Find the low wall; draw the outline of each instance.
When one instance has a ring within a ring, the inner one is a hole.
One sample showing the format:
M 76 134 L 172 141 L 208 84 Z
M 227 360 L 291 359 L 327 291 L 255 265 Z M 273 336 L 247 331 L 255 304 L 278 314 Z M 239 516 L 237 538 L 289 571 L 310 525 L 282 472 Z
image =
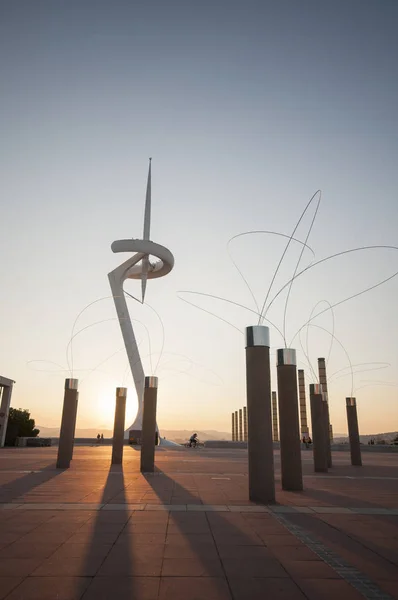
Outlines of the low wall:
M 209 440 L 203 443 L 206 448 L 219 448 L 240 449 L 247 449 L 247 442 L 240 441 L 222 440 Z M 274 449 L 280 449 L 280 443 L 278 442 L 273 442 Z
M 204 443 L 204 447 L 208 448 L 243 449 L 247 449 L 247 442 L 234 441 L 228 440 L 209 440 Z M 394 453 L 398 452 L 398 446 L 388 445 L 373 445 L 361 444 L 361 452 Z M 349 452 L 350 450 L 349 444 L 332 444 L 332 450 L 335 451 Z M 273 445 L 274 449 L 280 449 L 280 442 L 274 442 Z M 302 449 L 305 449 L 303 445 Z
M 398 445 L 380 445 L 374 444 L 376 445 L 360 444 L 361 452 L 366 452 L 389 453 L 394 453 L 398 452 Z M 340 451 L 349 452 L 350 448 L 349 444 L 335 444 L 331 446 L 333 451 Z

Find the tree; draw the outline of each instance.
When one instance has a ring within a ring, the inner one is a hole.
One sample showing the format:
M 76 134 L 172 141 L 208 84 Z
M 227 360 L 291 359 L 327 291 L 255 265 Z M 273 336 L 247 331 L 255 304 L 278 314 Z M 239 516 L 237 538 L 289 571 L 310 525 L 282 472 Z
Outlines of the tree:
M 35 428 L 35 420 L 30 418 L 30 412 L 26 409 L 20 409 L 10 408 L 5 443 L 8 446 L 16 445 L 15 444 L 16 437 L 35 437 L 39 434 L 40 430 Z

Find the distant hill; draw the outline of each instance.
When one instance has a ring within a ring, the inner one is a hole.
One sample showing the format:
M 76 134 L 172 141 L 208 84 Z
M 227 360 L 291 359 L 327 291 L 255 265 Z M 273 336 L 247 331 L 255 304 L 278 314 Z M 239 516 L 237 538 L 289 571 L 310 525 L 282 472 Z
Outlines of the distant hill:
M 171 441 L 184 442 L 192 435 L 193 431 L 191 430 L 173 430 L 161 429 L 161 436 Z M 75 435 L 79 438 L 95 438 L 98 433 L 102 433 L 106 439 L 113 436 L 113 430 L 109 429 L 78 428 Z M 201 441 L 214 440 L 226 440 L 231 439 L 231 434 L 214 430 L 206 430 L 202 431 L 198 430 L 196 432 Z M 37 425 L 37 428 L 40 429 L 40 437 L 59 437 L 60 428 L 48 427 Z
M 187 441 L 194 431 L 190 430 L 172 430 L 160 429 L 161 436 L 166 438 L 172 441 L 179 443 Z M 199 440 L 203 441 L 212 440 L 231 440 L 231 434 L 226 432 L 221 432 L 214 430 L 196 430 Z
M 175 430 L 161 429 L 161 436 L 169 440 L 179 443 L 187 441 L 194 431 L 190 430 Z M 231 440 L 231 433 L 227 432 L 222 432 L 215 430 L 197 430 L 196 432 L 201 441 L 214 440 Z M 76 437 L 83 438 L 95 438 L 98 433 L 103 433 L 105 438 L 110 438 L 113 434 L 113 430 L 107 429 L 81 428 L 76 430 Z M 388 444 L 398 435 L 397 431 L 393 432 L 389 432 L 367 435 L 360 435 L 360 440 L 363 444 L 367 444 L 370 439 L 374 439 L 379 442 L 383 440 Z M 59 428 L 40 426 L 38 424 L 37 428 L 40 429 L 40 437 L 59 437 Z M 334 443 L 348 443 L 348 435 L 338 433 L 334 435 Z
M 373 438 L 377 443 L 384 442 L 388 444 L 395 438 L 398 436 L 398 432 L 391 432 L 381 433 L 369 435 L 360 435 L 360 443 L 367 444 Z M 334 436 L 334 443 L 348 443 L 348 435 L 342 435 L 338 434 Z

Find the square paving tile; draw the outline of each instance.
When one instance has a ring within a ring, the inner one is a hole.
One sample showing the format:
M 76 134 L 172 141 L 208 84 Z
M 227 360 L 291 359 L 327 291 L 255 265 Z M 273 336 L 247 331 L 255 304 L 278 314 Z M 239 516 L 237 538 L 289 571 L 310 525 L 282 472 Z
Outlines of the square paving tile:
M 193 546 L 206 544 L 207 545 L 213 546 L 215 545 L 213 537 L 210 533 L 183 533 L 168 533 L 166 537 L 166 544 L 183 544 Z
M 232 534 L 228 534 L 215 532 L 213 533 L 215 541 L 217 545 L 241 545 L 250 546 L 257 545 L 261 546 L 265 544 L 260 537 L 253 532 L 248 535 L 242 533 Z
M 281 578 L 288 577 L 288 574 L 281 564 L 276 559 L 270 558 L 257 558 L 251 557 L 245 558 L 239 557 L 241 558 L 222 558 L 222 562 L 227 576 L 229 578 L 251 578 L 255 577 L 268 578 L 266 577 Z
M 219 554 L 215 545 L 205 544 L 173 543 L 169 543 L 164 546 L 164 558 L 180 559 L 189 558 L 193 559 L 200 558 L 217 559 L 219 558 Z
M 296 561 L 318 561 L 319 557 L 311 550 L 302 544 L 299 544 L 295 546 L 285 546 L 275 545 L 268 547 L 273 556 L 282 562 L 291 560 Z
M 232 600 L 226 580 L 223 578 L 201 577 L 165 577 L 161 579 L 159 595 L 158 600 Z
M 149 522 L 151 521 L 143 522 L 129 521 L 123 530 L 123 534 L 135 534 L 139 533 L 152 534 L 166 534 L 168 526 L 166 521 L 162 522 Z
M 111 577 L 115 576 L 130 577 L 140 577 L 145 576 L 158 577 L 161 575 L 162 563 L 163 559 L 159 556 L 153 555 L 142 556 L 139 554 L 133 557 L 128 553 L 123 554 L 115 553 L 111 552 L 105 559 L 98 572 L 98 577 Z
M 23 577 L 0 577 L 0 600 L 2 600 L 15 588 L 23 581 Z
M 31 573 L 32 577 L 44 577 L 48 576 L 65 577 L 75 577 L 94 576 L 98 570 L 103 560 L 103 556 L 99 555 L 91 555 L 89 547 L 87 556 L 73 557 L 51 557 L 45 560 L 36 570 Z
M 352 512 L 349 508 L 339 507 L 330 507 L 320 506 L 317 506 L 313 507 L 309 507 L 316 513 L 337 514 L 352 514 Z
M 61 559 L 67 560 L 71 558 L 84 558 L 88 556 L 88 553 L 91 556 L 100 556 L 105 557 L 110 551 L 113 546 L 110 544 L 96 544 L 92 546 L 85 544 L 72 544 L 64 544 L 58 547 L 58 548 L 52 555 L 53 559 Z
M 24 577 L 30 575 L 35 569 L 39 567 L 45 559 L 31 558 L 12 558 L 2 557 L 0 560 L 0 577 Z
M 265 545 L 270 547 L 277 546 L 297 546 L 298 542 L 296 536 L 289 534 L 271 534 L 259 532 L 259 536 L 265 544 Z
M 90 578 L 76 577 L 28 577 L 13 591 L 8 595 L 7 600 L 80 600 L 88 586 L 91 580 Z
M 118 538 L 120 534 L 116 532 L 104 532 L 86 531 L 84 532 L 80 532 L 73 534 L 65 540 L 65 543 L 77 544 L 81 543 L 91 545 L 113 544 Z
M 218 545 L 217 548 L 219 554 L 221 558 L 241 558 L 245 559 L 252 558 L 263 558 L 261 559 L 275 558 L 273 554 L 270 550 L 263 545 L 261 546 L 255 545 L 249 546 L 251 545 Z
M 315 561 L 289 560 L 285 560 L 282 564 L 288 573 L 294 580 L 301 579 L 341 579 L 341 577 L 328 565 L 321 560 Z
M 338 599 L 345 600 L 363 600 L 364 597 L 350 585 L 345 581 L 341 580 L 319 579 L 306 579 L 297 581 L 298 585 L 308 599 L 309 600 L 334 600 Z
M 197 557 L 193 558 L 165 558 L 164 559 L 161 573 L 163 577 L 167 576 L 190 577 L 194 576 L 203 577 L 223 577 L 223 571 L 220 559 L 218 558 Z
M 295 583 L 291 579 L 265 578 L 267 579 L 253 578 L 251 579 L 233 578 L 228 579 L 231 588 L 234 600 L 267 600 L 268 598 L 271 600 L 306 600 L 306 597 Z M 324 596 L 318 596 L 318 600 Z
M 160 577 L 95 577 L 84 596 L 84 600 L 108 600 L 112 598 L 119 600 L 157 600 L 158 596 L 160 581 Z
M 33 557 L 37 559 L 42 558 L 49 558 L 60 546 L 59 542 L 50 544 L 45 542 L 41 543 L 28 544 L 23 541 L 17 541 L 12 544 L 7 546 L 5 549 L 0 551 L 0 561 L 3 557 L 8 558 L 31 558 Z

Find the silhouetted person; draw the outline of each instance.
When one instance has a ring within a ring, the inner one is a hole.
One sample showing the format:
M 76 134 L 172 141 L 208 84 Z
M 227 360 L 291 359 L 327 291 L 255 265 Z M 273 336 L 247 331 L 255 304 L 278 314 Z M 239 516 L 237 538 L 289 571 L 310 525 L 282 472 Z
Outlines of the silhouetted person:
M 102 433 L 101 434 L 100 439 L 101 441 L 101 445 L 104 441 L 104 437 Z
M 100 437 L 101 437 L 99 433 L 98 433 L 96 437 L 97 437 L 97 444 L 101 443 L 100 442 Z
M 196 446 L 198 442 L 198 438 L 197 433 L 194 433 L 190 438 L 189 443 L 189 447 L 196 447 Z

